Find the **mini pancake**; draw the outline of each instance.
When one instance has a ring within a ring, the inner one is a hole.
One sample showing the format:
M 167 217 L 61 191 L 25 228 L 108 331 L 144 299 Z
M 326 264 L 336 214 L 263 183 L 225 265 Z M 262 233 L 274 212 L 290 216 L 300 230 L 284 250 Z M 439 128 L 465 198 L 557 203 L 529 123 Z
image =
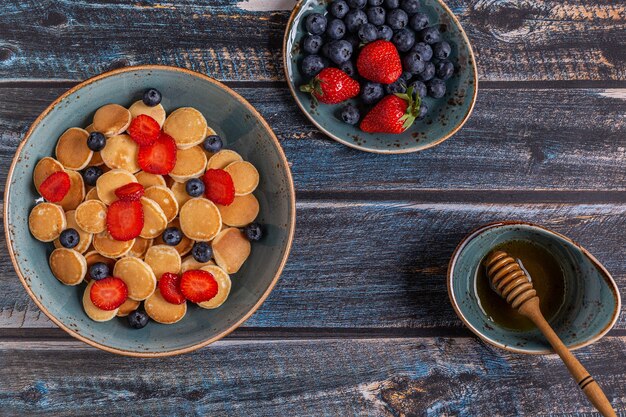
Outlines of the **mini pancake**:
M 145 310 L 149 317 L 155 321 L 162 324 L 172 324 L 178 322 L 185 316 L 187 309 L 186 301 L 179 305 L 170 303 L 165 300 L 158 289 L 144 302 Z
M 147 198 L 152 200 L 157 203 L 165 215 L 168 222 L 171 222 L 178 214 L 179 206 L 174 194 L 170 189 L 164 186 L 153 186 L 146 189 L 144 196 Z
M 62 208 L 55 204 L 45 202 L 37 205 L 32 209 L 29 218 L 29 228 L 32 235 L 38 240 L 44 242 L 50 242 L 59 237 L 61 232 L 67 227 L 67 223 L 65 214 Z
M 147 250 L 153 243 L 153 239 L 146 239 L 139 237 L 137 237 L 133 246 L 127 255 L 132 256 L 139 258 L 143 258 Z
M 103 174 L 99 177 L 96 183 L 97 193 L 101 201 L 108 205 L 117 200 L 119 200 L 115 194 L 116 189 L 132 182 L 137 182 L 134 175 L 122 169 L 114 169 Z
M 144 188 L 148 188 L 156 185 L 163 186 L 167 186 L 163 176 L 149 173 L 142 171 L 140 171 L 135 174 L 137 180 Z
M 112 275 L 118 277 L 126 283 L 128 291 L 128 297 L 134 300 L 141 301 L 149 297 L 156 290 L 157 280 L 151 268 L 147 263 L 136 257 L 125 257 L 116 262 Z
M 195 242 L 183 234 L 183 236 L 180 243 L 174 247 L 182 257 L 191 251 Z M 168 224 L 168 228 L 171 227 L 175 227 L 180 229 L 180 223 L 177 217 Z M 165 244 L 161 235 L 155 239 L 155 244 L 160 245 Z
M 97 234 L 106 230 L 106 222 L 107 206 L 99 200 L 87 200 L 79 205 L 76 210 L 76 222 L 81 229 L 87 232 Z
M 184 182 L 189 179 L 200 177 L 205 171 L 207 164 L 207 158 L 203 149 L 199 146 L 194 146 L 190 148 L 178 150 L 176 154 L 176 163 L 173 169 L 169 174 L 171 178 L 178 182 Z
M 72 286 L 80 284 L 83 280 L 87 272 L 87 263 L 84 256 L 78 252 L 72 249 L 62 248 L 57 248 L 51 253 L 49 260 L 50 267 L 53 274 L 63 284 Z
M 177 201 L 180 209 L 188 200 L 192 198 L 186 191 L 186 184 L 184 183 L 174 182 L 170 188 L 174 195 Z
M 227 228 L 222 231 L 212 242 L 213 255 L 216 263 L 229 274 L 237 273 L 241 267 L 250 255 L 251 249 L 251 245 L 249 241 L 245 236 L 243 232 L 236 228 Z
M 259 214 L 259 202 L 253 194 L 248 194 L 243 196 L 236 196 L 232 204 L 228 206 L 225 206 L 217 204 L 219 210 L 224 224 L 235 227 L 243 227 L 253 222 Z
M 124 134 L 120 134 L 107 139 L 107 143 L 104 149 L 100 151 L 101 156 L 106 166 L 112 169 L 123 169 L 132 173 L 138 172 L 141 169 L 137 161 L 139 150 L 139 145 L 131 139 L 129 135 Z
M 109 137 L 121 134 L 129 127 L 132 118 L 130 112 L 125 108 L 117 104 L 108 104 L 101 107 L 95 112 L 93 120 L 93 129 L 104 134 L 105 136 Z
M 81 254 L 87 251 L 90 246 L 92 242 L 92 236 L 91 232 L 83 230 L 77 222 L 76 215 L 76 211 L 72 210 L 65 213 L 66 221 L 66 229 L 73 228 L 78 232 L 79 236 L 79 242 L 73 249 Z M 54 240 L 54 244 L 55 248 L 63 248 L 58 238 Z
M 172 247 L 165 245 L 153 245 L 147 250 L 144 261 L 152 268 L 157 280 L 159 280 L 163 274 L 168 272 L 178 274 L 181 268 L 181 258 L 178 252 Z
M 162 128 L 166 118 L 166 112 L 161 104 L 151 107 L 146 105 L 142 100 L 138 100 L 130 106 L 128 110 L 131 114 L 132 118 L 135 118 L 140 115 L 147 115 L 151 117 L 157 121 Z
M 209 200 L 204 198 L 193 198 L 186 202 L 181 209 L 179 218 L 182 232 L 189 238 L 196 241 L 211 241 L 219 232 L 222 225 L 221 216 L 215 204 Z
M 89 166 L 99 166 L 103 164 L 104 163 L 101 157 L 100 152 L 94 152 L 91 160 L 88 165 Z M 91 133 L 95 131 L 93 128 L 93 124 L 91 124 L 84 129 L 89 133 Z
M 235 162 L 243 161 L 243 159 L 237 152 L 227 149 L 223 149 L 212 156 L 208 161 L 207 165 L 207 169 L 224 169 L 229 165 Z
M 74 210 L 81 204 L 85 197 L 85 191 L 84 182 L 81 174 L 76 171 L 68 170 L 66 171 L 70 178 L 70 188 L 68 192 L 64 198 L 58 203 L 65 211 Z
M 164 231 L 167 226 L 167 217 L 159 205 L 154 201 L 146 197 L 142 197 L 141 202 L 144 214 L 144 225 L 140 234 L 141 237 L 147 239 L 152 239 L 157 237 Z
M 206 137 L 208 125 L 204 116 L 197 110 L 191 107 L 183 107 L 172 112 L 167 118 L 163 126 L 163 131 L 174 139 L 179 149 L 186 149 L 199 144 L 203 142 Z
M 49 157 L 44 157 L 35 166 L 33 174 L 33 178 L 34 184 L 37 190 L 39 190 L 40 185 L 51 175 L 56 172 L 64 171 L 64 167 L 60 162 L 53 158 Z
M 97 191 L 97 189 L 96 187 L 92 187 L 87 193 L 85 197 L 85 201 L 94 200 L 100 201 Z
M 127 299 L 118 309 L 118 311 L 116 315 L 118 317 L 126 317 L 132 312 L 138 309 L 140 302 L 127 298 Z
M 134 244 L 134 239 L 127 241 L 118 241 L 114 239 L 106 231 L 101 233 L 94 235 L 93 242 L 93 246 L 98 253 L 109 258 L 118 258 L 128 253 Z
M 224 170 L 230 174 L 234 184 L 236 196 L 246 195 L 252 193 L 257 187 L 259 183 L 259 174 L 256 168 L 250 163 L 246 161 L 238 161 L 240 162 L 235 162 L 227 166 Z
M 85 277 L 85 281 L 90 281 L 89 272 L 89 267 L 94 264 L 98 262 L 105 263 L 109 267 L 109 271 L 113 271 L 113 269 L 115 264 L 115 260 L 110 258 L 105 257 L 101 255 L 95 250 L 91 250 L 84 254 L 87 264 L 87 273 Z
M 189 270 L 195 270 L 200 269 L 205 266 L 214 265 L 216 264 L 211 260 L 205 263 L 201 263 L 197 261 L 192 257 L 194 256 L 188 256 L 182 261 L 181 268 L 181 273 L 183 273 Z
M 60 137 L 56 145 L 55 152 L 57 160 L 67 169 L 76 170 L 80 170 L 86 167 L 92 159 L 93 151 L 87 147 L 87 140 L 89 133 L 84 129 L 73 127 L 65 131 Z
M 82 300 L 85 312 L 89 318 L 93 320 L 98 322 L 102 322 L 109 321 L 117 315 L 119 309 L 109 310 L 111 311 L 103 310 L 97 307 L 91 302 L 90 293 L 91 288 L 95 282 L 91 280 L 85 289 Z
M 93 127 L 93 123 L 84 128 L 88 133 L 92 133 L 96 131 L 95 130 Z
M 223 269 L 218 266 L 205 266 L 200 269 L 212 274 L 218 285 L 218 292 L 215 297 L 207 301 L 199 303 L 198 304 L 201 308 L 210 309 L 214 309 L 220 307 L 225 302 L 229 295 L 231 288 L 231 280 L 228 274 Z

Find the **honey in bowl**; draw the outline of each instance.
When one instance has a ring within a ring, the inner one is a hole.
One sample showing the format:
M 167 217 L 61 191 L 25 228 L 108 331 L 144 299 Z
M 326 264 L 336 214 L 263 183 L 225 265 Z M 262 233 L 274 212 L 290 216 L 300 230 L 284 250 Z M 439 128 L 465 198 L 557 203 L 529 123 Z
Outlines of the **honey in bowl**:
M 502 243 L 493 248 L 491 252 L 499 250 L 504 251 L 517 260 L 530 278 L 540 300 L 540 308 L 545 318 L 549 321 L 555 316 L 564 303 L 565 289 L 565 281 L 562 269 L 557 259 L 547 250 L 541 246 L 525 240 L 515 240 Z M 535 328 L 534 324 L 511 307 L 506 300 L 496 293 L 492 288 L 484 266 L 484 258 L 477 270 L 475 281 L 475 290 L 479 305 L 489 320 L 500 326 L 511 330 L 522 331 L 527 331 Z

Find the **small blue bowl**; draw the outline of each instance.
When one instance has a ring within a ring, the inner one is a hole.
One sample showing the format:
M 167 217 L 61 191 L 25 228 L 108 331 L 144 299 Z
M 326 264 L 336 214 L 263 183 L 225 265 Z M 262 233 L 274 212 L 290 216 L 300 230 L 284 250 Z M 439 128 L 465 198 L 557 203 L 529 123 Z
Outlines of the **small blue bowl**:
M 300 47 L 302 39 L 307 33 L 304 27 L 304 17 L 315 12 L 325 14 L 329 0 L 301 0 L 295 7 L 287 25 L 283 45 L 283 54 L 284 68 L 288 85 L 297 104 L 312 123 L 328 136 L 345 145 L 367 152 L 393 154 L 415 152 L 430 148 L 443 142 L 457 132 L 469 118 L 477 98 L 478 82 L 476 61 L 468 38 L 456 17 L 444 2 L 439 0 L 421 0 L 422 12 L 428 15 L 431 26 L 436 24 L 440 26 L 443 39 L 449 42 L 453 48 L 450 57 L 456 68 L 455 75 L 447 81 L 447 91 L 444 97 L 436 100 L 428 97 L 424 99 L 429 108 L 429 112 L 424 120 L 415 122 L 413 126 L 400 135 L 386 134 L 372 134 L 361 131 L 358 127 L 349 125 L 341 121 L 338 115 L 344 104 L 334 105 L 314 104 L 310 95 L 299 91 L 299 87 L 308 81 L 300 74 L 299 66 L 304 56 Z M 351 100 L 350 103 L 356 104 L 356 100 Z
M 118 354 L 149 357 L 173 355 L 191 351 L 224 337 L 251 316 L 267 297 L 276 283 L 288 257 L 295 226 L 295 194 L 289 166 L 278 140 L 261 115 L 243 98 L 222 84 L 204 75 L 180 68 L 150 65 L 124 68 L 94 77 L 71 89 L 56 100 L 36 119 L 17 150 L 8 175 L 5 193 L 4 224 L 8 247 L 16 272 L 32 299 L 51 320 L 71 335 L 93 346 Z M 232 288 L 228 300 L 217 310 L 205 310 L 190 305 L 185 319 L 173 325 L 164 325 L 152 322 L 143 330 L 133 330 L 120 318 L 105 323 L 93 322 L 84 313 L 81 300 L 83 288 L 64 286 L 53 276 L 48 265 L 48 258 L 53 245 L 39 242 L 29 234 L 28 216 L 38 197 L 32 178 L 34 165 L 43 157 L 53 155 L 57 139 L 68 127 L 88 125 L 95 111 L 104 104 L 115 103 L 128 106 L 140 98 L 147 88 L 157 88 L 163 95 L 163 105 L 168 112 L 183 106 L 195 107 L 203 113 L 209 123 L 225 141 L 225 146 L 238 152 L 259 169 L 261 181 L 255 194 L 260 203 L 259 221 L 265 225 L 267 235 L 260 241 L 253 244 L 251 255 L 240 271 L 232 277 Z
M 479 304 L 475 288 L 476 273 L 483 259 L 499 244 L 514 240 L 526 240 L 541 246 L 554 256 L 559 263 L 565 278 L 565 297 L 563 305 L 550 320 L 551 325 L 562 340 L 571 349 L 577 349 L 588 345 L 598 340 L 608 332 L 617 321 L 621 307 L 621 301 L 616 283 L 606 269 L 583 247 L 564 236 L 537 225 L 521 222 L 501 222 L 482 227 L 465 238 L 457 248 L 449 264 L 447 279 L 448 289 L 451 302 L 459 318 L 479 337 L 490 344 L 513 352 L 535 354 L 544 354 L 552 352 L 549 344 L 537 329 L 526 331 L 516 331 L 499 326 L 486 316 Z

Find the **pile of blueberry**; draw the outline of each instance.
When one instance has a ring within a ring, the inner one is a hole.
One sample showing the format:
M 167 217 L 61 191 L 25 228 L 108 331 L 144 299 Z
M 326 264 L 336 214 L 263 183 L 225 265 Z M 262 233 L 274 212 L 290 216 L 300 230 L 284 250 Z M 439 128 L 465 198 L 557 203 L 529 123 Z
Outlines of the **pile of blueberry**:
M 305 56 L 301 64 L 301 72 L 305 77 L 312 78 L 325 68 L 331 66 L 338 68 L 357 80 L 361 85 L 360 103 L 365 106 L 373 106 L 386 95 L 397 93 L 405 93 L 409 88 L 422 99 L 428 96 L 435 99 L 443 97 L 446 92 L 446 82 L 453 74 L 455 69 L 453 63 L 448 60 L 452 46 L 442 38 L 437 22 L 430 22 L 428 16 L 421 11 L 420 0 L 334 0 L 328 6 L 326 14 L 316 13 L 309 14 L 305 19 L 305 26 L 308 33 L 302 40 L 302 46 Z M 392 84 L 384 85 L 365 80 L 357 72 L 355 64 L 360 46 L 380 39 L 390 41 L 394 44 L 402 59 L 403 72 L 400 78 Z M 360 112 L 353 106 L 349 105 L 344 108 L 341 117 L 346 123 L 354 124 L 358 123 Z M 419 119 L 423 119 L 429 110 L 427 104 L 422 100 Z

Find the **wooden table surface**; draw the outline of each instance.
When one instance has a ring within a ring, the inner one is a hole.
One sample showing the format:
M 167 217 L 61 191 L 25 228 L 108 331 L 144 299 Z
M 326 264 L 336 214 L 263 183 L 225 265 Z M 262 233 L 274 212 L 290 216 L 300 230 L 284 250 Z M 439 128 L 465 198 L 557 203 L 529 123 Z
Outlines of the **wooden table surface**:
M 282 72 L 281 42 L 294 0 L 175 0 L 162 2 L 107 0 L 3 0 L 0 10 L 0 164 L 2 187 L 14 152 L 30 123 L 53 99 L 83 79 L 119 66 L 153 63 L 182 66 L 223 80 L 257 107 L 276 132 L 292 166 L 297 192 L 297 232 L 289 262 L 274 292 L 245 325 L 221 342 L 184 356 L 154 360 L 125 358 L 99 351 L 69 337 L 50 322 L 29 299 L 14 272 L 6 250 L 0 256 L 0 415 L 301 416 L 597 416 L 556 356 L 527 356 L 510 353 L 485 345 L 464 328 L 449 304 L 445 282 L 446 265 L 457 243 L 472 229 L 495 220 L 520 219 L 545 225 L 582 243 L 612 272 L 626 299 L 625 237 L 626 233 L 626 6 L 623 0 L 448 0 L 476 49 L 480 78 L 478 101 L 471 119 L 457 135 L 436 148 L 420 153 L 395 156 L 373 155 L 347 148 L 325 137 L 306 120 L 290 97 Z M 576 354 L 601 384 L 621 417 L 626 416 L 626 315 L 622 314 L 613 331 L 597 343 Z

